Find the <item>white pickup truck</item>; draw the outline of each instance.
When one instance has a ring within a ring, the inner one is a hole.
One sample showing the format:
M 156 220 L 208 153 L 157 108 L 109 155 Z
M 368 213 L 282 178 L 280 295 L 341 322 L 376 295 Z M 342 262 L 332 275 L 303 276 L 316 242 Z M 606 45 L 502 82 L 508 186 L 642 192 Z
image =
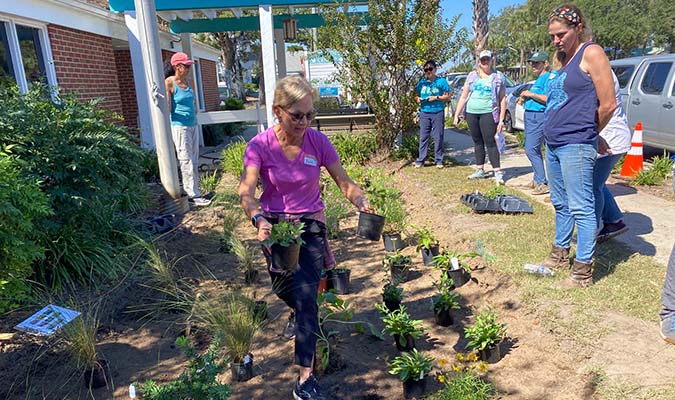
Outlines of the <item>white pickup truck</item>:
M 619 80 L 622 102 L 627 114 L 629 125 L 633 128 L 638 121 L 642 122 L 644 143 L 651 146 L 675 151 L 675 53 L 653 56 L 637 57 L 615 60 L 610 62 L 612 68 Z

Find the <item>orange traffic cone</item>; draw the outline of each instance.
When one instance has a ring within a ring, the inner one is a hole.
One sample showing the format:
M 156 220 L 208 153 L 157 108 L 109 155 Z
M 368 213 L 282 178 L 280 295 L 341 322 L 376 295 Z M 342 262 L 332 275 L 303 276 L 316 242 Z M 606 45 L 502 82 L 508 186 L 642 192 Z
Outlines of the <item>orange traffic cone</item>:
M 631 148 L 626 156 L 621 170 L 620 175 L 624 177 L 635 177 L 643 167 L 643 151 L 642 128 L 642 122 L 637 122 L 632 138 L 631 144 Z

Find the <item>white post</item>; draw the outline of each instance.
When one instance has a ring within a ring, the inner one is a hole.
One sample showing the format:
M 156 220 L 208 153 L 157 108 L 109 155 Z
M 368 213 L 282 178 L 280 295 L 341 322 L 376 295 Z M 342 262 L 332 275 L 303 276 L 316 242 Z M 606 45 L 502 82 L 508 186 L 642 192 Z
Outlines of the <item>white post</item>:
M 272 109 L 274 93 L 276 82 L 274 49 L 273 26 L 272 5 L 259 5 L 259 12 L 263 70 L 265 93 L 267 124 L 268 127 L 273 124 L 274 117 Z
M 196 68 L 201 66 L 201 64 L 195 64 L 191 70 L 192 87 L 194 94 L 196 102 L 195 113 L 195 118 L 200 111 L 202 105 L 200 99 L 199 85 L 197 81 L 197 73 L 195 69 Z M 182 51 L 187 54 L 188 58 L 194 60 L 193 56 L 192 47 L 191 33 L 180 33 L 181 41 Z M 204 141 L 203 136 L 202 125 L 198 123 L 197 127 L 199 135 L 200 142 L 200 146 L 204 146 Z
M 147 91 L 147 82 L 143 59 L 140 46 L 137 20 L 135 11 L 125 11 L 125 21 L 127 29 L 130 55 L 131 59 L 138 112 L 138 125 L 140 131 L 141 147 L 145 149 L 154 149 L 155 145 L 150 114 L 149 98 Z
M 281 79 L 287 76 L 286 56 L 285 43 L 284 37 L 284 33 L 283 29 L 274 29 L 274 34 L 276 49 L 277 73 L 277 78 Z
M 161 48 L 158 30 L 156 9 L 154 0 L 134 0 L 135 7 L 138 18 L 138 27 L 140 47 L 143 58 L 143 66 L 146 72 L 147 84 L 145 89 L 148 93 L 150 99 L 149 106 L 160 171 L 160 179 L 165 190 L 173 199 L 180 199 L 181 193 L 177 171 L 177 163 L 171 134 L 166 91 L 164 81 L 163 67 L 161 57 Z

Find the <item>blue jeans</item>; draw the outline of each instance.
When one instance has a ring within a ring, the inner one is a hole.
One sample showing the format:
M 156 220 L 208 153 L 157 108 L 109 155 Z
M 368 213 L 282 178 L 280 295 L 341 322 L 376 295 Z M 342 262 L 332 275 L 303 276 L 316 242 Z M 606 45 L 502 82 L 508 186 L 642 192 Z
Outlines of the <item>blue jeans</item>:
M 419 154 L 415 164 L 423 165 L 427 155 L 430 137 L 432 137 L 434 141 L 434 153 L 435 163 L 438 165 L 442 165 L 444 156 L 444 112 L 441 111 L 436 113 L 431 113 L 419 112 L 419 119 L 420 128 L 419 139 Z
M 552 148 L 547 145 L 546 157 L 551 201 L 555 209 L 556 219 L 555 246 L 569 249 L 575 224 L 577 229 L 577 241 L 576 260 L 585 263 L 591 263 L 594 254 L 596 242 L 596 226 L 595 203 L 593 191 L 593 173 L 597 154 L 596 145 L 586 144 L 570 144 Z
M 613 223 L 622 219 L 623 215 L 612 195 L 605 183 L 615 165 L 625 153 L 615 154 L 597 158 L 595 165 L 593 183 L 593 187 L 595 199 L 595 208 L 596 212 L 597 228 L 602 227 L 602 222 Z
M 547 184 L 546 174 L 542 154 L 541 147 L 544 142 L 544 133 L 543 129 L 545 117 L 543 112 L 525 111 L 524 117 L 525 133 L 525 152 L 532 166 L 534 174 L 534 180 L 536 184 Z
M 674 245 L 670 255 L 668 264 L 661 298 L 663 307 L 660 315 L 662 319 L 675 315 L 675 247 Z M 674 192 L 675 190 L 675 182 L 674 184 Z

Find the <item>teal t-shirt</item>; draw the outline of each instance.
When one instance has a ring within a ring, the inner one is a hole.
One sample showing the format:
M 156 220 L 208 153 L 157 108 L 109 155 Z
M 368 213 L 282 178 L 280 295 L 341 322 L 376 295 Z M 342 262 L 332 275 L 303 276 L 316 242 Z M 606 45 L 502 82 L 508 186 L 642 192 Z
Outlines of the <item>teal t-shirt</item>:
M 551 72 L 545 72 L 538 77 L 529 90 L 533 93 L 538 94 L 546 94 L 546 86 L 549 79 Z M 531 98 L 528 98 L 524 104 L 524 110 L 527 111 L 540 112 L 544 112 L 547 106 L 538 102 Z
M 183 126 L 192 126 L 196 125 L 195 117 L 194 98 L 194 93 L 189 86 L 185 89 L 180 88 L 174 81 L 174 91 L 172 99 L 170 119 L 172 125 Z
M 424 77 L 417 85 L 416 88 L 417 95 L 423 100 L 420 106 L 420 111 L 427 113 L 437 113 L 443 111 L 446 103 L 440 100 L 430 101 L 425 100 L 431 96 L 441 96 L 451 90 L 445 78 L 437 77 L 431 82 Z
M 492 103 L 492 84 L 493 74 L 488 77 L 479 79 L 474 82 L 471 89 L 471 93 L 466 105 L 466 113 L 479 114 L 492 113 L 493 104 Z

